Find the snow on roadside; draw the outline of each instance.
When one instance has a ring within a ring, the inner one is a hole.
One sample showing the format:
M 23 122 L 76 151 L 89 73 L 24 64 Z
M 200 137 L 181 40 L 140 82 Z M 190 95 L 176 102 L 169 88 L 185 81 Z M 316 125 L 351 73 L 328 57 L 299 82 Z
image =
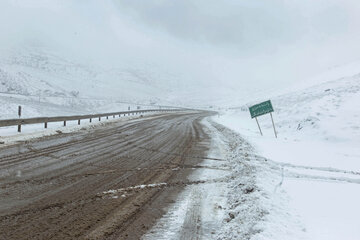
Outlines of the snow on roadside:
M 289 199 L 280 186 L 282 179 L 282 168 L 255 154 L 252 146 L 238 134 L 214 122 L 207 123 L 203 121 L 212 136 L 212 143 L 208 157 L 214 157 L 223 161 L 204 160 L 200 165 L 211 167 L 227 167 L 230 171 L 223 171 L 208 169 L 197 169 L 188 179 L 192 181 L 224 178 L 223 181 L 209 184 L 192 185 L 188 186 L 180 194 L 175 202 L 168 208 L 167 212 L 143 238 L 148 240 L 157 239 L 190 239 L 185 236 L 195 239 L 237 239 L 241 240 L 252 239 L 287 239 L 306 239 L 306 230 L 299 218 L 289 218 L 290 214 L 296 216 L 296 211 L 289 213 Z M 194 228 L 199 230 L 192 232 Z
M 64 128 L 60 122 L 48 124 L 48 129 L 44 129 L 43 124 L 39 124 L 25 125 L 22 128 L 22 133 L 17 133 L 16 131 L 17 127 L 6 127 L 0 128 L 0 147 L 5 147 L 23 141 L 27 141 L 38 138 L 55 135 L 61 133 L 68 133 L 80 131 L 85 130 L 85 131 L 89 130 L 109 124 L 120 122 L 125 122 L 129 120 L 136 119 L 143 119 L 141 116 L 148 118 L 155 117 L 159 114 L 155 112 L 153 113 L 148 113 L 141 115 L 127 116 L 123 116 L 120 118 L 109 118 L 109 120 L 104 120 L 100 122 L 94 121 L 91 123 L 85 120 L 80 123 L 82 124 L 78 126 L 77 121 L 69 121 Z
M 207 121 L 203 121 L 212 137 L 211 149 L 208 153 L 209 159 L 205 159 L 201 163 L 202 168 L 195 169 L 193 173 L 188 178 L 190 182 L 203 182 L 202 184 L 188 185 L 177 197 L 176 201 L 166 209 L 166 214 L 161 218 L 157 222 L 141 239 L 147 240 L 174 239 L 216 239 L 217 234 L 221 232 L 220 226 L 222 225 L 224 219 L 230 216 L 226 215 L 228 190 L 229 172 L 227 161 L 220 161 L 227 158 L 228 150 L 227 141 Z
M 246 106 L 235 109 L 229 110 L 221 115 L 213 118 L 217 122 L 239 133 L 243 139 L 238 136 L 233 139 L 234 149 L 234 168 L 235 176 L 231 184 L 234 190 L 228 202 L 233 203 L 240 202 L 232 207 L 236 218 L 225 225 L 224 234 L 218 239 L 307 239 L 324 240 L 339 239 L 354 240 L 360 238 L 358 219 L 360 195 L 360 104 L 360 75 L 323 83 L 304 90 L 295 91 L 272 99 L 275 110 L 274 117 L 280 138 L 275 139 L 269 115 L 260 117 L 259 121 L 264 133 L 264 137 L 260 136 L 255 120 L 250 120 L 250 115 Z M 254 211 L 247 203 L 249 198 L 242 188 L 243 184 L 253 181 L 254 187 L 252 203 L 257 206 Z M 238 237 L 242 234 L 239 225 L 250 224 L 248 236 Z M 249 142 L 254 149 L 241 147 L 239 142 Z M 243 215 L 252 215 L 256 216 L 257 224 L 251 219 L 244 219 Z
M 145 105 L 141 104 L 121 102 L 116 100 L 101 100 L 93 98 L 84 99 L 80 98 L 44 97 L 40 98 L 29 96 L 23 96 L 15 94 L 0 94 L 0 119 L 9 119 L 18 118 L 18 106 L 22 106 L 22 117 L 25 118 L 56 116 L 81 115 L 98 113 L 122 111 L 127 111 L 129 106 L 131 110 L 136 110 L 138 106 L 142 109 L 155 109 L 159 106 L 148 104 Z
M 229 154 L 228 158 L 232 171 L 230 179 L 228 183 L 228 201 L 227 216 L 220 227 L 221 230 L 216 239 L 237 239 L 241 240 L 252 239 L 296 239 L 305 239 L 303 226 L 298 218 L 289 219 L 288 204 L 288 199 L 286 195 L 282 194 L 283 190 L 279 187 L 282 180 L 280 167 L 269 167 L 266 160 L 254 154 L 254 149 L 246 140 L 236 133 L 220 125 L 214 126 L 228 139 L 229 149 Z M 291 234 L 288 233 L 291 228 Z

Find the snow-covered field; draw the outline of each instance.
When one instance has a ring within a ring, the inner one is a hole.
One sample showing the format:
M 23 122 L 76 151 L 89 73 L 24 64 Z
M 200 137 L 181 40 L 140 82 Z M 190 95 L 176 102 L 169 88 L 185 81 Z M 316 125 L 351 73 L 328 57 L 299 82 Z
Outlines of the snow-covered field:
M 243 223 L 242 214 L 252 214 L 257 211 L 258 222 L 252 226 L 253 239 L 339 239 L 354 240 L 360 238 L 360 233 L 358 221 L 360 194 L 360 74 L 321 83 L 308 88 L 296 90 L 290 93 L 271 98 L 275 110 L 273 114 L 278 134 L 278 140 L 274 136 L 270 116 L 266 115 L 259 118 L 259 122 L 265 136 L 261 137 L 256 122 L 252 120 L 246 106 L 225 111 L 219 116 L 214 117 L 215 121 L 241 134 L 233 141 L 242 137 L 251 144 L 251 148 L 246 151 L 240 147 L 234 149 L 236 158 L 234 170 L 238 175 L 229 185 L 234 188 L 233 198 L 229 198 L 229 203 L 237 205 L 231 209 L 237 217 L 226 227 L 227 239 L 249 239 L 235 237 L 234 233 L 238 225 Z M 253 197 L 258 201 L 256 209 L 246 209 L 246 204 L 234 204 L 239 201 L 249 201 L 245 194 L 237 190 L 240 184 L 248 184 L 248 180 L 244 177 L 250 168 L 253 179 L 255 192 Z

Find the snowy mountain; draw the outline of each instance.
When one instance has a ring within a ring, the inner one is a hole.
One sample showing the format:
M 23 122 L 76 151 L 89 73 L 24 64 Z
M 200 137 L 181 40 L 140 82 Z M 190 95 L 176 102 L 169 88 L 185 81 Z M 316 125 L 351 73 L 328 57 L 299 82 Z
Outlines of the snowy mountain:
M 109 69 L 93 66 L 89 66 L 69 61 L 54 55 L 39 51 L 24 52 L 17 53 L 7 59 L 1 61 L 1 82 L 3 86 L 3 91 L 32 95 L 33 94 L 39 94 L 39 91 L 49 96 L 66 95 L 76 95 L 75 92 L 80 92 L 81 95 L 88 96 L 104 96 L 98 91 L 108 93 L 109 97 L 120 96 L 130 96 L 135 95 L 137 98 L 143 96 L 144 99 L 149 98 L 155 95 L 160 91 L 156 81 L 152 78 L 151 74 L 141 69 L 131 69 L 113 68 Z
M 8 57 L 0 59 L 0 98 L 2 102 L 27 105 L 26 109 L 31 108 L 38 102 L 49 103 L 53 106 L 57 105 L 61 110 L 65 106 L 78 107 L 69 112 L 78 112 L 80 107 L 82 112 L 95 111 L 94 107 L 101 109 L 101 108 L 110 109 L 109 104 L 118 110 L 117 103 L 126 102 L 137 104 L 165 104 L 165 94 L 170 92 L 160 84 L 156 75 L 144 69 L 132 68 L 108 68 L 86 65 L 66 60 L 58 56 L 36 49 L 30 50 L 26 49 L 23 51 L 14 52 Z M 43 108 L 40 112 L 34 113 L 34 116 L 51 114 L 49 109 L 43 104 Z M 7 117 L 15 117 L 14 107 L 11 107 L 11 114 L 4 110 L 2 118 Z M 2 108 L 10 108 L 5 103 Z M 159 96 L 164 96 L 161 100 Z M 26 98 L 29 102 L 24 101 Z

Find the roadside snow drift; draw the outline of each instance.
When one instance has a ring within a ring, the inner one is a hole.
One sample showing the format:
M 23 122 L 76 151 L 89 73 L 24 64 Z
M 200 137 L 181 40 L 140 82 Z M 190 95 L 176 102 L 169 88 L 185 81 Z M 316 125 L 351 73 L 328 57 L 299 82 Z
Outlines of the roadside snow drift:
M 255 120 L 251 119 L 247 107 L 253 103 L 234 109 L 225 111 L 221 116 L 214 117 L 214 120 L 236 131 L 254 146 L 254 152 L 247 152 L 245 157 L 239 154 L 240 159 L 235 168 L 239 175 L 232 183 L 234 187 L 232 203 L 243 199 L 245 195 L 235 191 L 237 184 L 242 183 L 244 164 L 254 168 L 252 173 L 255 179 L 254 188 L 258 190 L 257 198 L 265 213 L 261 220 L 261 226 L 255 225 L 253 239 L 341 239 L 354 240 L 359 239 L 360 235 L 358 220 L 360 191 L 360 74 L 322 83 L 311 87 L 286 94 L 271 99 L 275 109 L 274 116 L 279 138 L 275 139 L 269 115 L 258 118 L 265 136 L 260 136 Z M 235 215 L 242 213 L 242 208 L 234 207 Z M 239 222 L 235 222 L 229 227 L 234 228 Z

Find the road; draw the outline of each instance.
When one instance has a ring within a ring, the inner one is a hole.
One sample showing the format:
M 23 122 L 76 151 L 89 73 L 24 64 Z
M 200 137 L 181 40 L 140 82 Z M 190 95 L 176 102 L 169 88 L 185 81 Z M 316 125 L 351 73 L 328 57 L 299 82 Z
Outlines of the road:
M 152 116 L 125 122 L 113 122 L 101 127 L 84 129 L 78 132 L 65 134 L 60 132 L 56 135 L 36 140 L 23 142 L 16 145 L 0 149 L 0 239 L 138 239 L 154 225 L 155 221 L 163 215 L 166 207 L 173 202 L 176 196 L 188 182 L 187 177 L 206 154 L 210 137 L 204 132 L 201 120 L 211 113 L 199 112 L 197 113 L 182 113 Z

